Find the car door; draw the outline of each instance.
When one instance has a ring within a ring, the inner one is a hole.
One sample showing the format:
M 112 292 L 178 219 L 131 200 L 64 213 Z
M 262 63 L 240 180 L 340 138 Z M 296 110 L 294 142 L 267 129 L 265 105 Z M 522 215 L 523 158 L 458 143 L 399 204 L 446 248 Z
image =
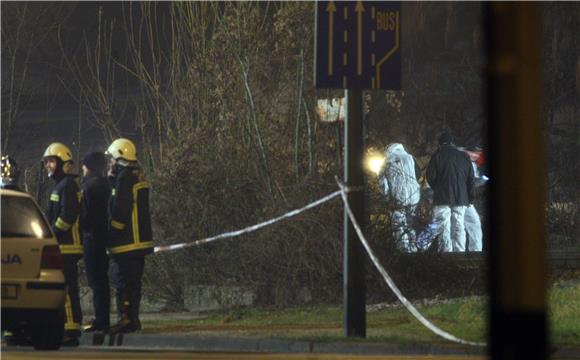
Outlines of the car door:
M 40 276 L 42 249 L 45 245 L 55 244 L 54 237 L 44 217 L 37 206 L 31 198 L 26 196 L 11 196 L 3 193 L 1 200 L 1 252 L 2 284 L 11 279 L 32 279 Z M 3 285 L 2 291 L 6 290 Z

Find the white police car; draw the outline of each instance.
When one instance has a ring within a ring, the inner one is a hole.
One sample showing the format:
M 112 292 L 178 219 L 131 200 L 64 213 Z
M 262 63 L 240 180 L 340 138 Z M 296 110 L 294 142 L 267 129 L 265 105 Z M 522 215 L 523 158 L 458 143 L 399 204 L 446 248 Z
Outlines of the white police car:
M 62 260 L 57 241 L 46 219 L 38 206 L 31 196 L 22 192 L 0 189 L 1 210 L 1 326 L 4 333 L 10 332 L 21 341 L 24 340 L 32 344 L 36 349 L 55 350 L 60 347 L 64 331 L 65 280 L 62 270 Z

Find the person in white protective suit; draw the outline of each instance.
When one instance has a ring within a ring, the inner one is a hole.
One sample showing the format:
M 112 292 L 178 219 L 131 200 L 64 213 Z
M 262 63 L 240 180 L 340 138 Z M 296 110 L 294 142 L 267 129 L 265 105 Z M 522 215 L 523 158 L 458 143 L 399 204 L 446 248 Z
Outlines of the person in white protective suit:
M 482 251 L 483 245 L 483 235 L 480 217 L 473 203 L 471 203 L 466 209 L 464 217 L 464 225 L 468 240 L 467 241 L 467 251 L 474 252 Z M 466 153 L 471 158 L 475 179 L 474 186 L 477 187 L 484 185 L 488 179 L 479 169 L 478 164 L 483 166 L 483 157 L 481 149 L 458 148 Z
M 467 247 L 468 251 L 473 252 L 478 252 L 482 251 L 482 247 L 483 237 L 482 227 L 479 215 L 474 205 L 470 204 L 465 210 L 464 219 L 464 225 L 468 240 L 467 243 Z
M 409 221 L 415 214 L 416 209 L 420 199 L 420 186 L 418 180 L 420 176 L 420 169 L 412 156 L 406 152 L 402 144 L 398 143 L 394 143 L 387 146 L 385 165 L 379 176 L 379 184 L 381 191 L 387 198 L 394 203 L 394 209 L 390 216 L 394 239 L 401 250 L 409 252 L 417 251 L 415 240 L 415 230 L 409 225 Z

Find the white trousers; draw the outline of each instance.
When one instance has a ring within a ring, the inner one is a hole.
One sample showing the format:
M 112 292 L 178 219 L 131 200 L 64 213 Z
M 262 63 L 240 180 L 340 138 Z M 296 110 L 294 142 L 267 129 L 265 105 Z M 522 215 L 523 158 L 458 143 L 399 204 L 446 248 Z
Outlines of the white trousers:
M 433 208 L 433 223 L 435 227 L 435 231 L 436 235 L 442 235 L 441 237 L 440 250 L 446 252 L 458 252 L 465 251 L 466 238 L 464 220 L 465 212 L 468 206 L 452 206 L 440 205 Z
M 479 215 L 474 205 L 470 205 L 465 211 L 464 220 L 465 231 L 466 231 L 468 238 L 468 251 L 482 251 L 482 242 L 483 236 L 481 223 Z
M 400 250 L 408 252 L 413 252 L 417 251 L 415 243 L 416 233 L 409 223 L 409 219 L 415 215 L 416 206 L 410 206 L 395 210 L 391 214 L 391 225 L 393 233 L 393 236 Z

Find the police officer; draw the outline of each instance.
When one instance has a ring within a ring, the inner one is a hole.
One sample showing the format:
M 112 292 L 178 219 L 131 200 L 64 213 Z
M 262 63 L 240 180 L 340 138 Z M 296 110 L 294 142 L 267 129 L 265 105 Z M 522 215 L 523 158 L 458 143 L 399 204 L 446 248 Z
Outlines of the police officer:
M 65 306 L 66 321 L 65 326 L 65 335 L 62 346 L 78 346 L 78 339 L 80 335 L 82 316 L 79 294 L 77 261 L 82 257 L 83 250 L 81 242 L 79 224 L 80 205 L 82 195 L 78 185 L 75 180 L 76 176 L 72 174 L 73 166 L 71 152 L 67 146 L 59 142 L 50 144 L 46 149 L 43 158 L 48 176 L 54 180 L 55 185 L 50 195 L 48 210 L 48 218 L 56 235 L 59 245 L 63 260 L 63 268 L 67 289 L 67 296 Z
M 114 141 L 108 148 L 107 153 L 111 158 L 110 162 L 109 177 L 112 184 L 112 191 L 109 206 L 109 239 L 108 248 L 112 261 L 112 278 L 116 293 L 116 299 L 119 321 L 109 329 L 113 333 L 119 332 L 123 333 L 134 332 L 140 330 L 139 312 L 142 278 L 145 262 L 145 256 L 153 252 L 152 231 L 149 210 L 149 183 L 145 180 L 142 172 L 138 165 L 135 145 L 129 139 L 121 138 Z
M 20 191 L 18 184 L 19 172 L 20 174 L 19 168 L 15 160 L 11 157 L 7 155 L 3 155 L 1 158 L 1 180 L 0 184 L 2 188 Z
M 83 196 L 81 212 L 81 223 L 84 254 L 85 270 L 88 284 L 92 291 L 94 312 L 95 316 L 91 323 L 83 328 L 84 332 L 107 331 L 109 327 L 110 299 L 110 291 L 108 274 L 109 260 L 106 250 L 106 243 L 108 235 L 108 204 L 111 191 L 109 184 L 104 175 L 106 160 L 104 153 L 100 152 L 91 152 L 84 157 L 82 162 L 83 178 L 81 185 Z

